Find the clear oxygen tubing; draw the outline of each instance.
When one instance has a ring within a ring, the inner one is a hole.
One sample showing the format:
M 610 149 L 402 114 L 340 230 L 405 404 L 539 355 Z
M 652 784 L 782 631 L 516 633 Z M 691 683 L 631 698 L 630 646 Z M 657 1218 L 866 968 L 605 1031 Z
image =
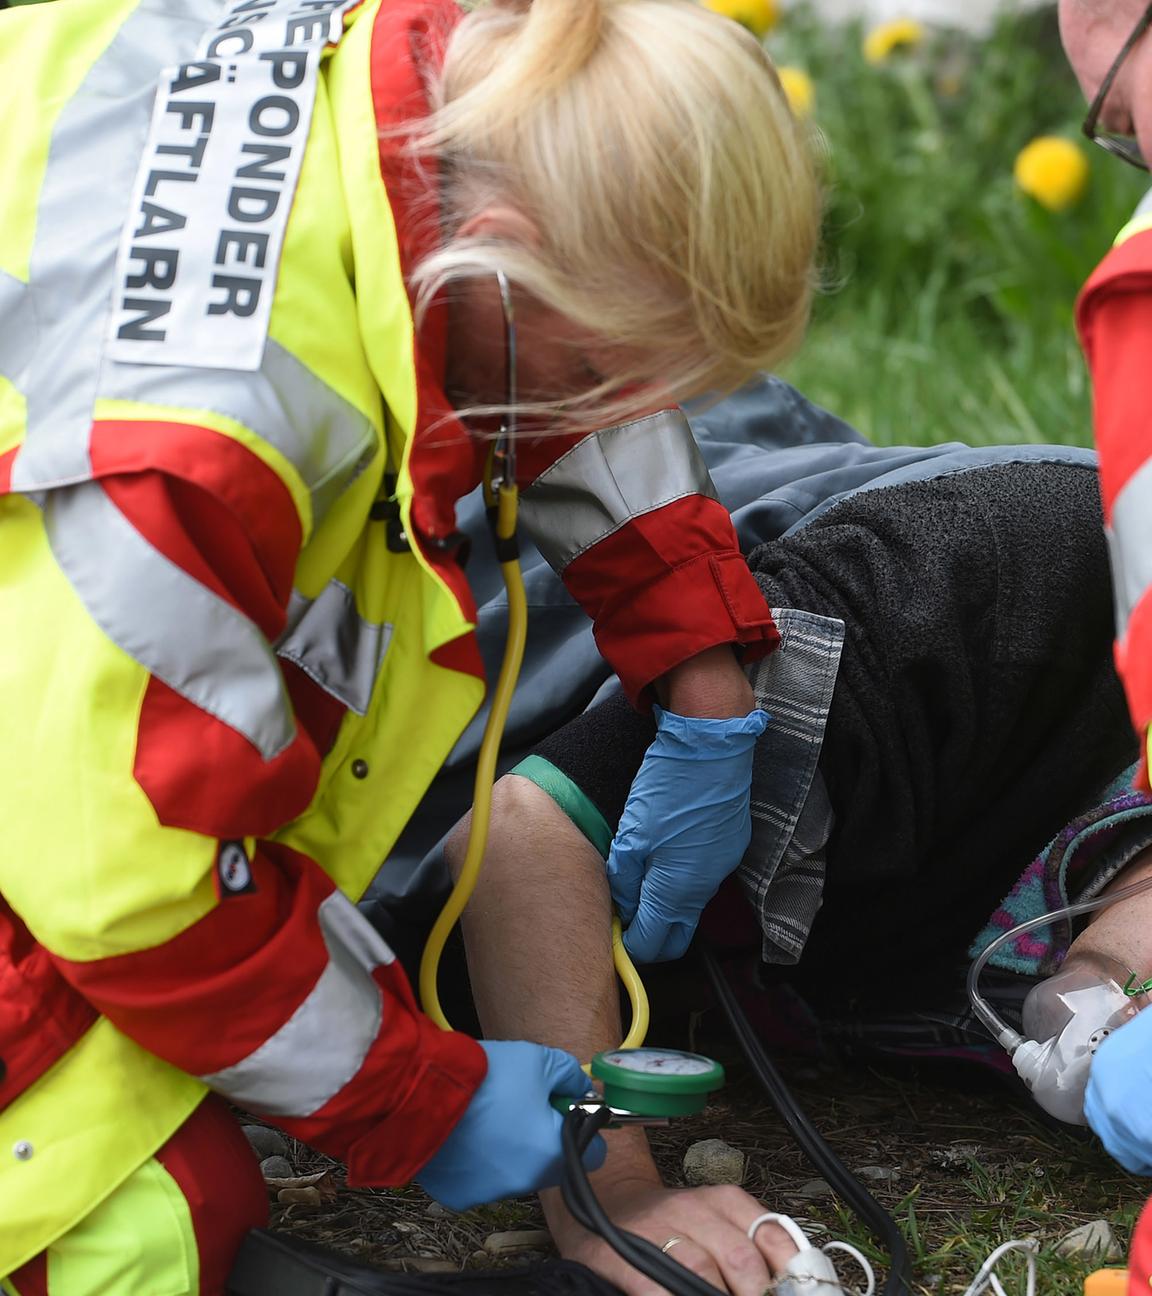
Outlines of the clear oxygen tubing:
M 1152 888 L 1152 876 L 1112 892 L 1051 911 L 1013 927 L 995 938 L 971 964 L 967 978 L 967 993 L 974 1012 L 1000 1045 L 1011 1055 L 1026 1041 L 1026 1037 L 1007 1024 L 981 995 L 979 989 L 979 978 L 990 958 L 1002 945 L 1024 933 L 1066 918 L 1072 918 L 1099 910 Z
M 451 1030 L 438 996 L 438 969 L 446 941 L 475 890 L 488 840 L 498 754 L 523 658 L 527 633 L 527 598 L 516 546 L 518 491 L 516 484 L 516 421 L 515 417 L 517 357 L 515 325 L 510 288 L 504 273 L 497 271 L 506 328 L 507 383 L 506 422 L 489 456 L 483 493 L 492 519 L 500 564 L 508 600 L 509 616 L 504 653 L 478 758 L 474 789 L 472 817 L 463 867 L 424 947 L 419 972 L 419 995 L 424 1012 L 444 1030 Z M 612 954 L 616 971 L 628 994 L 633 1018 L 621 1048 L 636 1048 L 643 1044 L 649 1025 L 649 1004 L 642 981 L 623 944 L 619 918 L 612 917 Z

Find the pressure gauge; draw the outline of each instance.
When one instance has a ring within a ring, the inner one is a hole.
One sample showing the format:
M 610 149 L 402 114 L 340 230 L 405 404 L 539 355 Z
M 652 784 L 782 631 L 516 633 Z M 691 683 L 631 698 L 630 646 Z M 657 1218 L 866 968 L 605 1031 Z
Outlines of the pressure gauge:
M 703 1109 L 710 1094 L 723 1085 L 725 1076 L 721 1065 L 702 1055 L 673 1049 L 645 1047 L 636 1049 L 617 1049 L 596 1054 L 591 1063 L 591 1075 L 603 1083 L 605 1103 L 610 1107 L 642 1115 L 663 1117 L 691 1114 Z

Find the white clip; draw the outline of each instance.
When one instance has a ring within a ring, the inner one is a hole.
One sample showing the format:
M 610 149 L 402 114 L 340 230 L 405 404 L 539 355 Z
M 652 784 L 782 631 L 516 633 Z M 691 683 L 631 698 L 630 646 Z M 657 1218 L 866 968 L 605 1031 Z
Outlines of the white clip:
M 809 1238 L 791 1217 L 773 1212 L 764 1212 L 748 1226 L 747 1236 L 753 1240 L 758 1229 L 765 1223 L 774 1223 L 786 1232 L 798 1249 L 786 1265 L 773 1286 L 777 1296 L 842 1296 L 848 1289 L 842 1283 L 826 1251 L 836 1249 L 847 1252 L 857 1260 L 866 1276 L 868 1285 L 864 1296 L 872 1296 L 875 1291 L 875 1276 L 867 1259 L 852 1245 L 840 1242 L 830 1242 L 822 1249 L 813 1247 Z

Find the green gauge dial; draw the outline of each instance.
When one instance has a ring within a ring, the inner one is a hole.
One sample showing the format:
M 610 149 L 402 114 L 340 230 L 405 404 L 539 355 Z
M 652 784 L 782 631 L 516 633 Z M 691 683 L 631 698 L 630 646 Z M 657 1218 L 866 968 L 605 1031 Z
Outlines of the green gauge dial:
M 637 1049 L 617 1049 L 596 1054 L 591 1063 L 592 1076 L 603 1083 L 605 1102 L 611 1107 L 649 1116 L 674 1116 L 694 1113 L 706 1106 L 708 1095 L 724 1085 L 724 1071 L 721 1065 L 704 1056 L 678 1050 L 646 1047 Z

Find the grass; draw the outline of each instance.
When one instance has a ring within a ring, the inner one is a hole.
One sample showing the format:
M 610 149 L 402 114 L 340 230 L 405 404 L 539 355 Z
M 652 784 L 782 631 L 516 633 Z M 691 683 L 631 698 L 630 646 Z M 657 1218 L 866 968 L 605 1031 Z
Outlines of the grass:
M 815 85 L 814 120 L 827 146 L 830 194 L 825 226 L 824 289 L 817 302 L 809 341 L 784 374 L 813 399 L 846 418 L 878 443 L 1031 442 L 1091 443 L 1090 392 L 1072 327 L 1075 294 L 1140 199 L 1148 180 L 1082 141 L 1090 172 L 1083 199 L 1065 211 L 1049 211 L 1015 189 L 1012 171 L 1017 152 L 1033 137 L 1050 133 L 1077 140 L 1083 100 L 1060 51 L 1052 10 L 1005 18 L 990 37 L 980 41 L 955 33 L 929 33 L 922 44 L 875 67 L 863 60 L 860 27 L 825 28 L 802 6 L 789 12 L 767 43 L 777 62 L 804 68 Z
M 1062 1257 L 1053 1248 L 1071 1229 L 1093 1220 L 1105 1219 L 1124 1248 L 1147 1190 L 1115 1165 L 1084 1131 L 1044 1124 L 1028 1100 L 996 1078 L 953 1064 L 875 1068 L 855 1063 L 785 1063 L 782 1068 L 795 1095 L 848 1168 L 883 1167 L 892 1178 L 866 1182 L 871 1193 L 896 1217 L 909 1249 L 917 1296 L 958 1296 L 966 1290 L 986 1257 L 1004 1241 L 1029 1238 L 1039 1245 L 1037 1290 L 1045 1296 L 1081 1296 L 1085 1275 L 1104 1263 L 1100 1258 Z M 670 1177 L 676 1174 L 683 1145 L 695 1137 L 722 1136 L 749 1154 L 748 1190 L 778 1209 L 803 1217 L 820 1242 L 836 1238 L 858 1245 L 880 1271 L 886 1271 L 886 1255 L 848 1207 L 833 1196 L 808 1201 L 796 1195 L 799 1185 L 816 1177 L 738 1062 L 731 1069 L 735 1080 L 697 1129 L 668 1131 L 660 1159 Z M 998 1270 L 1008 1292 L 1023 1292 L 1023 1257 L 1008 1256 Z M 704 1050 L 724 1053 L 724 1039 L 717 1033 Z

